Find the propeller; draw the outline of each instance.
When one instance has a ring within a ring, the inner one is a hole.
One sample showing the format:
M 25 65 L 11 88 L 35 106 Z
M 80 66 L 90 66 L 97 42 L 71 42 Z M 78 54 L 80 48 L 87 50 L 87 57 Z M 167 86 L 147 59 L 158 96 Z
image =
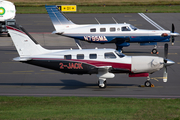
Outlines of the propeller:
M 171 35 L 172 45 L 174 45 L 174 43 L 175 39 L 173 35 L 172 37 Z M 175 29 L 174 24 L 172 24 L 172 31 L 170 32 L 174 33 Z
M 167 42 L 164 46 L 164 69 L 163 78 L 163 82 L 167 82 L 167 66 L 166 66 L 168 54 L 168 46 Z

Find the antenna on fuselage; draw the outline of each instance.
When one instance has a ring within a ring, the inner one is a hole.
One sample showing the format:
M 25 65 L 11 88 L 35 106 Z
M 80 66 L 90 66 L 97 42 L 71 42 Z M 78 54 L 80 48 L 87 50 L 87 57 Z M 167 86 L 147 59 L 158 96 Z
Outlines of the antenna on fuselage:
M 114 23 L 118 24 L 116 20 L 112 17 L 112 19 L 116 22 Z
M 99 24 L 101 23 L 95 18 L 95 19 L 98 23 Z

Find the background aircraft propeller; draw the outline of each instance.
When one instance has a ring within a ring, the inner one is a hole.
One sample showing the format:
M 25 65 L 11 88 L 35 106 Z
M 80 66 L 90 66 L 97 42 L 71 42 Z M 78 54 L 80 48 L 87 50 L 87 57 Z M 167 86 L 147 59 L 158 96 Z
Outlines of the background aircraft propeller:
M 175 39 L 173 35 L 172 37 L 171 35 L 172 45 L 174 45 L 174 43 Z M 175 29 L 174 24 L 172 24 L 172 31 L 170 32 L 174 33 Z

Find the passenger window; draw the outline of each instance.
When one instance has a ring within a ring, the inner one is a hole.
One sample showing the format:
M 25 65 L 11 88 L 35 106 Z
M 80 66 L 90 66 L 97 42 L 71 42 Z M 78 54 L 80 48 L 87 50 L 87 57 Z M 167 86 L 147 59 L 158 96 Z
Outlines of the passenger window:
M 64 55 L 64 59 L 71 59 L 71 55 Z
M 105 53 L 104 55 L 106 60 L 107 59 L 115 59 L 116 57 L 113 52 L 108 52 L 110 53 Z
M 91 30 L 90 28 L 90 32 L 96 32 L 96 28 L 92 28 Z
M 111 27 L 110 30 L 110 32 L 115 32 L 117 30 L 113 27 Z
M 97 54 L 89 54 L 89 58 L 92 59 L 97 59 Z
M 77 59 L 84 59 L 84 54 L 77 54 Z
M 128 28 L 130 27 L 124 26 L 126 27 L 122 27 L 122 31 L 132 31 Z
M 100 32 L 106 32 L 106 28 L 100 28 Z

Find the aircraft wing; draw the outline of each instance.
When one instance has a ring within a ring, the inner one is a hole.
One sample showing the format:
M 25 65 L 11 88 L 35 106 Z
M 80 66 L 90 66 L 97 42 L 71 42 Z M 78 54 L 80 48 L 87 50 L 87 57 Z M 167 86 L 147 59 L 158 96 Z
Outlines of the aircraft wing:
M 111 66 L 100 66 L 102 67 L 97 67 L 98 71 L 106 73 L 106 72 L 117 73 L 130 73 L 130 70 L 128 69 L 114 68 Z

